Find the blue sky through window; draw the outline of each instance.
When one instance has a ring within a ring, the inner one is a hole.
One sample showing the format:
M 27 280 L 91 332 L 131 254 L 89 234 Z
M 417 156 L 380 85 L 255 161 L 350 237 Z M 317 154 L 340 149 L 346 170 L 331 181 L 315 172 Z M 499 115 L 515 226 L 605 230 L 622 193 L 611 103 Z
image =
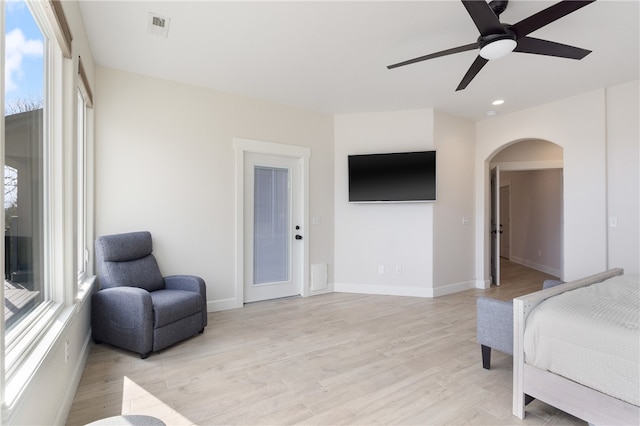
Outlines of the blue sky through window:
M 43 100 L 44 46 L 44 38 L 29 9 L 23 0 L 11 0 L 2 3 L 6 6 L 5 22 L 5 108 L 19 99 L 24 100 Z

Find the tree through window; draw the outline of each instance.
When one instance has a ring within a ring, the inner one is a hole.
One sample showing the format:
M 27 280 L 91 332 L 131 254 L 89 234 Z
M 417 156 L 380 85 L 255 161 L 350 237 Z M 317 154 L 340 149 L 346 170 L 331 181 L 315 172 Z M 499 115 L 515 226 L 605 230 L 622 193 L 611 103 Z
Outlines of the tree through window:
M 4 204 L 5 212 L 4 243 L 5 251 L 4 296 L 4 319 L 7 333 L 49 296 L 44 284 L 44 188 L 46 183 L 44 173 L 44 148 L 45 134 L 43 125 L 45 106 L 44 80 L 46 39 L 28 7 L 24 1 L 2 2 L 5 9 L 5 106 L 5 125 Z

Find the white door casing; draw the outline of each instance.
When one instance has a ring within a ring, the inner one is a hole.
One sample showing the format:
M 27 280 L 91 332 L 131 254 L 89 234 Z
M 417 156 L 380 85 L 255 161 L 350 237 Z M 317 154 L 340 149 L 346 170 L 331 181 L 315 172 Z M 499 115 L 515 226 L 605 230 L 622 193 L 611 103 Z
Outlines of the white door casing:
M 305 147 L 242 139 L 234 139 L 233 143 L 235 151 L 236 175 L 236 289 L 233 306 L 242 307 L 245 301 L 263 300 L 267 298 L 283 297 L 292 291 L 305 297 L 309 295 L 309 245 L 308 230 L 309 182 L 308 184 L 310 149 Z M 269 167 L 291 170 L 294 176 L 298 178 L 292 187 L 296 207 L 292 205 L 292 220 L 289 224 L 290 238 L 291 256 L 291 277 L 295 283 L 285 290 L 277 285 L 263 283 L 255 294 L 246 293 L 245 282 L 253 281 L 253 248 L 250 240 L 253 236 L 253 200 L 249 198 L 254 194 L 248 194 L 247 187 L 252 189 L 253 183 L 247 181 L 247 175 L 253 176 L 253 170 L 256 163 Z M 296 232 L 303 239 L 295 240 Z M 296 230 L 295 226 L 301 228 Z

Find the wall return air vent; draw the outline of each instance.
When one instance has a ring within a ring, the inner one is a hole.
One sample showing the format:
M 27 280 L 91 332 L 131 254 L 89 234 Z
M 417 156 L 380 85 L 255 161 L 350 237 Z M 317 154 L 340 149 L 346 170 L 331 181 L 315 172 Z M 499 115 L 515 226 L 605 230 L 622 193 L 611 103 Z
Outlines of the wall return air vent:
M 170 21 L 170 18 L 166 17 L 150 12 L 148 16 L 148 33 L 155 36 L 167 38 L 168 37 L 168 33 Z

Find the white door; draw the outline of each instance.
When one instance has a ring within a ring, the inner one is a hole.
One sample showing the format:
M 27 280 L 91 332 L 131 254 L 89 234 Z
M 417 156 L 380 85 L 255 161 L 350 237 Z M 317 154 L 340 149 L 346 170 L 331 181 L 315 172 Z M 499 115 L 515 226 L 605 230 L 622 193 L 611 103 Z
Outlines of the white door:
M 254 153 L 246 153 L 244 170 L 244 303 L 292 296 L 301 294 L 303 253 L 302 208 L 300 186 L 301 174 L 300 159 L 283 156 Z
M 491 267 L 492 283 L 498 286 L 500 285 L 500 237 L 501 231 L 499 226 L 500 222 L 500 174 L 499 167 L 497 166 L 491 170 L 491 221 L 490 225 L 491 239 Z

